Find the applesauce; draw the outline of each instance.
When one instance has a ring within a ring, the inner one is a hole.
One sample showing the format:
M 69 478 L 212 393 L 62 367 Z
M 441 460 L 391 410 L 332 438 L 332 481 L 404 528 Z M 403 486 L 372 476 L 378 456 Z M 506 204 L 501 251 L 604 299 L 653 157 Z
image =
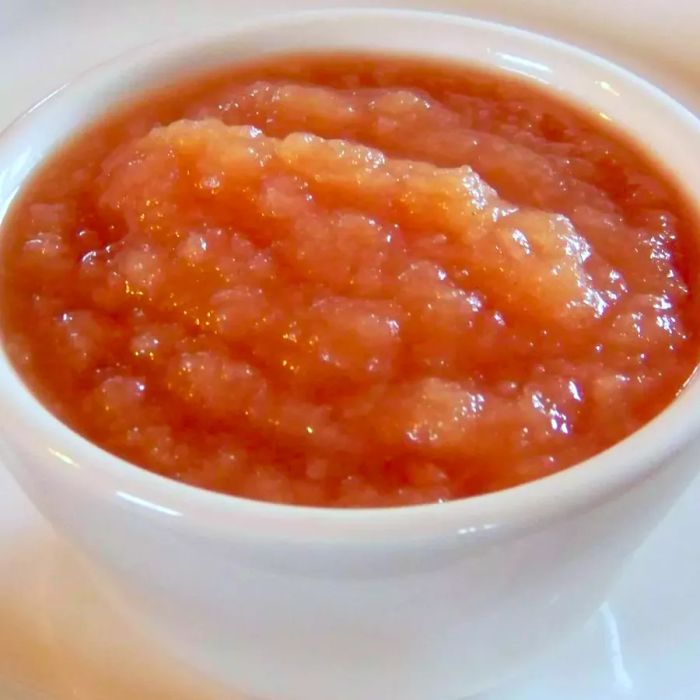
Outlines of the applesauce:
M 6 349 L 21 376 L 51 412 L 94 443 L 146 469 L 193 485 L 255 499 L 304 505 L 370 507 L 441 501 L 498 490 L 551 474 L 593 455 L 635 431 L 671 401 L 697 365 L 697 221 L 665 172 L 600 117 L 583 112 L 525 81 L 449 64 L 386 56 L 287 55 L 193 79 L 142 97 L 90 127 L 53 155 L 22 191 L 2 227 L 0 321 Z

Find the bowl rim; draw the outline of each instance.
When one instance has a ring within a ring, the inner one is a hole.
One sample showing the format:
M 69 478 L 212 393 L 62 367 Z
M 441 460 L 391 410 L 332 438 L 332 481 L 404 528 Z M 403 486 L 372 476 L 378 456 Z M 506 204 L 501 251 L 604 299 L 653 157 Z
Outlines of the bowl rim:
M 61 470 L 61 477 L 74 481 L 76 486 L 139 514 L 219 537 L 240 536 L 298 542 L 371 544 L 380 541 L 407 542 L 444 536 L 483 538 L 539 526 L 589 508 L 619 493 L 633 483 L 644 478 L 679 452 L 700 430 L 700 382 L 689 381 L 678 397 L 662 412 L 630 436 L 590 458 L 553 474 L 507 489 L 446 502 L 375 508 L 334 508 L 301 506 L 258 501 L 202 489 L 149 472 L 98 447 L 58 420 L 26 387 L 0 346 L 0 415 L 8 416 L 0 430 L 0 443 L 20 445 L 21 455 L 30 455 Z M 162 39 L 102 63 L 57 90 L 26 111 L 0 135 L 0 159 L 39 126 L 45 105 L 69 101 L 103 80 L 102 74 L 123 77 L 136 68 L 161 63 L 167 55 L 183 56 L 205 46 L 217 46 L 237 38 L 308 27 L 368 21 L 421 23 L 500 35 L 541 47 L 576 66 L 597 69 L 602 79 L 613 79 L 700 141 L 700 123 L 688 110 L 642 78 L 600 57 L 560 41 L 501 23 L 438 12 L 394 9 L 329 9 L 287 13 L 240 24 L 226 32 Z M 49 148 L 19 181 L 23 182 L 54 150 Z M 0 204 L 0 223 L 16 191 L 17 187 Z M 684 186 L 688 199 L 700 209 L 700 184 L 692 197 Z M 17 460 L 7 459 L 8 465 L 23 482 Z M 0 164 L 0 195 L 4 173 Z M 73 134 L 80 121 L 70 126 Z

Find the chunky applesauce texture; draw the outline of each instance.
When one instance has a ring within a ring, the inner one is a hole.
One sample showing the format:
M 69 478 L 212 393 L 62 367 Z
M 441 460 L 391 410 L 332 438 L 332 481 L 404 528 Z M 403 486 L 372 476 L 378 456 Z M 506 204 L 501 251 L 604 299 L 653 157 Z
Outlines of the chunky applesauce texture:
M 551 474 L 593 455 L 633 432 L 666 406 L 692 372 L 697 358 L 695 221 L 667 178 L 597 116 L 584 114 L 526 83 L 456 67 L 388 57 L 288 56 L 198 79 L 141 99 L 73 140 L 25 188 L 3 228 L 1 322 L 6 347 L 19 373 L 51 411 L 90 441 L 147 469 L 201 487 L 264 501 L 325 506 L 392 506 L 446 500 L 494 491 Z

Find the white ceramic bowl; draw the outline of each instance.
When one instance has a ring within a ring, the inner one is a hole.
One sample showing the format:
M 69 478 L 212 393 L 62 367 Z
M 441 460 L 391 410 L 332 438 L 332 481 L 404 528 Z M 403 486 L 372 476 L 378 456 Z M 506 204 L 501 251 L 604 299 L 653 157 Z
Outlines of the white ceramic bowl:
M 582 624 L 602 601 L 615 574 L 692 476 L 674 458 L 700 430 L 700 384 L 692 381 L 673 405 L 640 431 L 597 457 L 554 476 L 501 492 L 444 504 L 380 510 L 328 510 L 265 504 L 202 491 L 138 469 L 92 445 L 64 426 L 35 400 L 2 355 L 0 359 L 0 442 L 3 458 L 40 511 L 108 575 L 101 577 L 158 637 L 183 658 L 248 694 L 273 700 L 455 700 L 489 686 Z M 174 77 L 273 52 L 306 49 L 367 49 L 455 59 L 525 76 L 587 106 L 641 141 L 678 176 L 692 201 L 700 203 L 700 125 L 687 111 L 646 82 L 598 58 L 563 44 L 505 26 L 444 15 L 364 10 L 302 14 L 232 29 L 225 38 L 182 38 L 134 52 L 99 67 L 36 106 L 0 137 L 0 219 L 26 177 L 62 140 L 120 100 Z

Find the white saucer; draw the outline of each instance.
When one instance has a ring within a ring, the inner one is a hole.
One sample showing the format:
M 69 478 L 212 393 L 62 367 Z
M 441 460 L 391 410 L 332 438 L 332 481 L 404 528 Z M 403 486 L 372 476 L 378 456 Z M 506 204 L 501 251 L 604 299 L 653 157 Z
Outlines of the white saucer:
M 232 700 L 231 696 L 173 662 L 107 607 L 96 588 L 84 578 L 69 547 L 58 541 L 0 466 L 0 699 L 14 700 Z M 632 561 L 603 608 L 579 636 L 523 679 L 488 695 L 488 700 L 696 700 L 700 697 L 700 510 L 700 479 L 689 490 Z M 240 17 L 251 18 L 250 3 L 237 0 L 93 0 L 0 0 L 0 129 L 25 108 L 86 68 L 126 49 L 170 33 L 195 28 L 217 28 Z M 552 0 L 431 0 L 401 2 L 384 0 L 381 5 L 469 12 L 555 35 L 606 55 L 646 76 L 700 114 L 700 4 L 692 0 L 588 0 L 584 2 L 556 2 Z M 340 5 L 378 5 L 374 2 L 306 1 L 293 3 L 295 8 Z M 261 14 L 290 8 L 288 2 L 257 0 L 254 12 Z M 687 459 L 700 459 L 694 451 Z

